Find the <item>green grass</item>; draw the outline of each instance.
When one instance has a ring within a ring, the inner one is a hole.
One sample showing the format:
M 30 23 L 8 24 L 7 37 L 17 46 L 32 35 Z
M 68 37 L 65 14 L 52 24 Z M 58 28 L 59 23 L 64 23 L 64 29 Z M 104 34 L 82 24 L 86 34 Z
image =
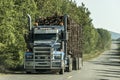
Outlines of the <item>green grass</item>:
M 6 75 L 4 73 L 0 73 L 0 76 Z
M 95 53 L 83 54 L 83 61 L 87 61 L 99 56 L 99 55 L 103 53 L 103 51 L 96 51 Z

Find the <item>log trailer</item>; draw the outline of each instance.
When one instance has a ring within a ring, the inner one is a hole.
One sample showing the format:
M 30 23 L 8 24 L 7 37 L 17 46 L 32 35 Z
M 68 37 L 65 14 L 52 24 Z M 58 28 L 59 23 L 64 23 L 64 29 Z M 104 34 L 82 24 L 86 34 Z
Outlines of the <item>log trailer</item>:
M 43 18 L 36 19 L 35 24 L 36 25 L 32 26 L 31 21 L 31 17 L 28 13 L 28 21 L 29 29 L 28 33 L 25 38 L 25 39 L 27 46 L 27 51 L 25 52 L 24 59 L 24 68 L 27 74 L 28 73 L 43 71 L 47 71 L 49 70 L 59 72 L 60 74 L 64 74 L 65 71 L 67 71 L 69 72 L 73 70 L 78 70 L 81 68 L 82 64 L 82 27 L 78 24 L 74 23 L 76 22 L 74 21 L 67 16 L 69 15 L 59 16 L 55 16 Z

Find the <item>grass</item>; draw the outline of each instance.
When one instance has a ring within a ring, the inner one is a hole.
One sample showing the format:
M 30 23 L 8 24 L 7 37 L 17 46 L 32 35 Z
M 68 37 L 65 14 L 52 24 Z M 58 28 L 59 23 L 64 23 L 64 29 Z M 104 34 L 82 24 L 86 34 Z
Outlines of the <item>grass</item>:
M 95 53 L 83 54 L 83 61 L 87 61 L 99 56 L 99 55 L 103 53 L 105 51 L 96 51 Z
M 6 75 L 4 73 L 0 73 L 0 76 Z

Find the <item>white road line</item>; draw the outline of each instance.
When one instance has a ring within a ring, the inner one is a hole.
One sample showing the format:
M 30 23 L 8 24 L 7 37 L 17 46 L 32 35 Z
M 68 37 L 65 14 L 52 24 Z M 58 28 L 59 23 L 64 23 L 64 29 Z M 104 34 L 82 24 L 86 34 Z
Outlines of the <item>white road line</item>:
M 72 77 L 72 76 L 68 76 L 67 79 L 73 78 Z

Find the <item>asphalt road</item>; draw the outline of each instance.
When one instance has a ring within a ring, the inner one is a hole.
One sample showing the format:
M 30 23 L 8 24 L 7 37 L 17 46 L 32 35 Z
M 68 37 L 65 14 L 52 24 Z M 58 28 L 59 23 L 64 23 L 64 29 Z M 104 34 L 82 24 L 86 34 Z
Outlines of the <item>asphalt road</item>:
M 0 78 L 0 80 L 120 80 L 120 52 L 117 51 L 117 44 L 112 44 L 111 49 L 107 51 L 106 51 L 101 55 L 98 57 L 86 62 L 84 62 L 84 65 L 82 69 L 78 71 L 67 72 L 66 71 L 64 75 L 62 75 L 50 73 L 29 74 L 21 73 L 13 73 L 5 75 L 1 75 Z

